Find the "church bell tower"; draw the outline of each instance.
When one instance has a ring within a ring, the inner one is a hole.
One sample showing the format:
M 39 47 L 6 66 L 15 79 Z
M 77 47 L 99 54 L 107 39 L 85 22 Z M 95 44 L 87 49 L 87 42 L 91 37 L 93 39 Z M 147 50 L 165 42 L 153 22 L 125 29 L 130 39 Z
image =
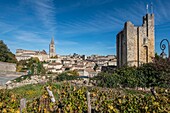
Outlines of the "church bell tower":
M 52 37 L 51 42 L 49 46 L 49 55 L 50 59 L 51 57 L 55 57 L 56 55 L 55 51 L 55 47 L 54 38 L 53 39 Z

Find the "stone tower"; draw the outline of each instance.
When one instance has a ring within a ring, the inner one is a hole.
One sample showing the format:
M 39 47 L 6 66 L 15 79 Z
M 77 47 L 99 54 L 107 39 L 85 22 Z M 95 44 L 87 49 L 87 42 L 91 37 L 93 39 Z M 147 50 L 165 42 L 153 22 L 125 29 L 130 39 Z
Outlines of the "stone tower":
M 53 39 L 52 37 L 51 42 L 49 46 L 49 55 L 50 59 L 51 57 L 55 57 L 56 55 L 55 51 L 55 47 L 54 38 Z
M 155 45 L 154 26 L 154 14 L 149 14 L 147 13 L 143 18 L 143 22 L 142 26 L 136 26 L 129 21 L 125 23 L 124 28 L 122 31 L 117 34 L 116 42 L 117 44 L 117 63 L 118 67 L 121 67 L 125 65 L 133 66 L 137 66 L 137 67 L 144 63 L 152 62 L 152 59 L 155 55 Z

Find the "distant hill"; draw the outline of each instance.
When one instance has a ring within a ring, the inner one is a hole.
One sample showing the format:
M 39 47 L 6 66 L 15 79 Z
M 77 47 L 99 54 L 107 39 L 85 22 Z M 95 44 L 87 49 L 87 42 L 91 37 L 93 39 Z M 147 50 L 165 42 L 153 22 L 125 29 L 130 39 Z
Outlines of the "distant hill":
M 9 50 L 6 44 L 4 44 L 4 43 L 1 39 L 0 41 L 0 61 L 5 62 L 14 63 L 18 62 L 17 61 L 14 54 L 10 51 L 10 48 Z

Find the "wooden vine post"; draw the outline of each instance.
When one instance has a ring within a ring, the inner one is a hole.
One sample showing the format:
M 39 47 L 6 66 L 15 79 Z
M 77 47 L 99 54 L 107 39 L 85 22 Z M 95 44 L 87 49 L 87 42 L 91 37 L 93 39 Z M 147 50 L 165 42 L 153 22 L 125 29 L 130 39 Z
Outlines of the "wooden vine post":
M 91 107 L 90 96 L 90 92 L 87 91 L 87 102 L 88 108 L 87 109 L 88 113 L 91 113 Z
M 55 99 L 53 94 L 51 90 L 47 87 L 46 88 L 46 89 L 48 93 L 51 98 L 51 102 L 55 103 Z
M 27 108 L 26 107 L 26 98 L 22 98 L 20 101 L 20 113 L 22 113 L 23 109 Z

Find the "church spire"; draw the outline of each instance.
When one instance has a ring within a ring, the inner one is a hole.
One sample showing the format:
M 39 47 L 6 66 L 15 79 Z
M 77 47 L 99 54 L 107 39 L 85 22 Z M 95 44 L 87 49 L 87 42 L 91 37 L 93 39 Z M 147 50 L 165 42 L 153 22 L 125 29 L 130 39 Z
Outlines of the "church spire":
M 54 57 L 56 56 L 55 47 L 54 41 L 54 37 L 52 37 L 51 42 L 49 46 L 49 55 L 51 57 L 49 58 Z
M 54 37 L 52 37 L 51 42 L 51 44 L 54 44 Z

